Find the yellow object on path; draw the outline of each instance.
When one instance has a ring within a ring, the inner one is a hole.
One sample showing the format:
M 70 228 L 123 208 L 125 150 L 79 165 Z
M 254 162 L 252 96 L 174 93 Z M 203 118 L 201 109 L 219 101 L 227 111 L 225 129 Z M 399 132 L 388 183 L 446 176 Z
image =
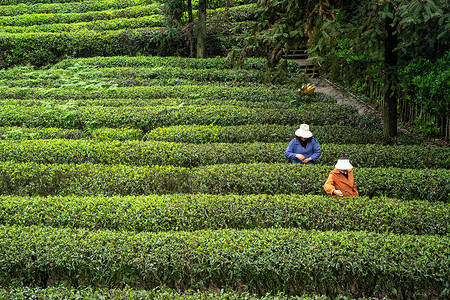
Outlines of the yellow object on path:
M 309 83 L 307 84 L 302 86 L 298 91 L 302 91 L 300 92 L 308 94 L 313 94 L 316 88 L 317 87 L 313 84 Z

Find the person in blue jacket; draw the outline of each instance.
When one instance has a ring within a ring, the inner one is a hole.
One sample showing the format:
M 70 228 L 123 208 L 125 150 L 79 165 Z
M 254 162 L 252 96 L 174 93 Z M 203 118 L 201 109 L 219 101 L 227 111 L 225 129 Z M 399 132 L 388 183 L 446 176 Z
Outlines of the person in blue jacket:
M 317 160 L 321 154 L 321 151 L 318 143 L 309 129 L 309 125 L 305 124 L 301 124 L 299 129 L 295 130 L 295 137 L 289 144 L 285 152 L 285 157 L 291 160 L 294 164 L 298 163 L 305 164 L 316 164 Z

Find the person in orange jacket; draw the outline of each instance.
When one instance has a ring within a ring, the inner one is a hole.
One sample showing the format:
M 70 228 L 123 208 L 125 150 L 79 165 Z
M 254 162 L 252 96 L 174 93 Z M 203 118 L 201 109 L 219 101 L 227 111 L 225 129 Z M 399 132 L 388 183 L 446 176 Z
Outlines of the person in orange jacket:
M 353 166 L 351 164 L 349 160 L 346 156 L 342 155 L 338 160 L 333 171 L 330 172 L 327 180 L 324 185 L 324 191 L 332 196 L 344 197 L 351 196 L 358 197 L 359 195 L 354 182 L 354 178 L 352 170 Z

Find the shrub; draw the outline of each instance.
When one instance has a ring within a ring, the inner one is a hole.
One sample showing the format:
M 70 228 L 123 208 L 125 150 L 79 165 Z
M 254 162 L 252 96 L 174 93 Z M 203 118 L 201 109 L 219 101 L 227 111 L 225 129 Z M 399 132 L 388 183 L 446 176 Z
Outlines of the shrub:
M 154 141 L 149 142 L 133 141 L 120 142 L 122 135 L 116 130 L 108 130 L 103 129 L 92 131 L 91 135 L 94 139 L 103 141 L 69 140 L 54 139 L 50 140 L 8 141 L 0 141 L 0 161 L 32 162 L 45 163 L 92 163 L 138 165 L 170 165 L 186 167 L 193 167 L 205 165 L 222 164 L 255 163 L 259 162 L 272 163 L 283 163 L 291 162 L 283 156 L 288 143 L 270 143 L 234 144 L 217 143 L 213 144 L 193 144 L 162 142 Z M 355 167 L 392 167 L 416 169 L 431 168 L 435 169 L 440 168 L 450 169 L 450 149 L 445 147 L 359 145 L 347 145 L 321 144 L 322 154 L 317 161 L 319 164 L 334 165 L 341 154 L 347 154 Z
M 63 1 L 58 1 L 58 3 L 42 3 L 46 1 L 39 0 L 37 5 L 29 5 L 33 2 L 28 0 L 28 5 L 24 5 L 24 3 L 14 3 L 14 1 L 8 1 L 2 0 L 0 7 L 0 16 L 15 16 L 25 14 L 40 14 L 63 13 L 79 13 L 91 11 L 102 11 L 116 9 L 121 9 L 134 6 L 145 5 L 145 4 L 149 5 L 150 0 L 104 0 L 100 2 L 82 1 L 84 2 L 75 1 L 71 2 Z
M 305 98 L 298 93 L 287 89 L 277 89 L 271 90 L 266 87 L 236 87 L 185 85 L 171 86 L 158 85 L 154 86 L 117 87 L 105 85 L 98 86 L 68 87 L 51 89 L 43 88 L 0 88 L 0 99 L 6 99 L 10 101 L 14 99 L 60 100 L 72 101 L 94 99 L 98 100 L 111 99 L 154 99 L 169 98 L 215 100 L 222 100 L 229 101 L 233 100 L 255 102 L 281 101 L 289 103 L 293 99 L 297 97 L 303 97 L 304 103 L 313 102 L 328 102 L 319 100 L 324 96 L 318 95 L 313 97 Z M 318 97 L 318 101 L 314 100 Z
M 121 141 L 142 139 L 143 135 L 142 131 L 137 129 L 117 128 L 101 128 L 90 131 L 85 131 L 77 129 L 46 128 L 9 127 L 0 127 L 0 140 L 27 140 L 50 139 L 89 139 L 102 141 L 105 140 L 112 140 Z
M 327 178 L 328 173 L 334 167 L 326 166 L 302 166 L 287 164 L 252 164 L 204 166 L 192 169 L 170 166 L 133 167 L 124 165 L 64 164 L 57 164 L 46 165 L 34 163 L 24 163 L 2 162 L 0 166 L 0 189 L 4 195 L 18 195 L 22 196 L 39 195 L 140 195 L 172 193 L 251 194 L 324 194 L 323 185 Z M 450 188 L 449 179 L 450 171 L 442 169 L 433 170 L 429 169 L 419 170 L 391 168 L 358 168 L 355 172 L 356 186 L 361 195 L 370 197 L 385 196 L 402 199 L 417 199 L 447 202 Z
M 146 16 L 151 16 L 160 13 L 161 4 L 153 4 L 149 5 L 141 5 L 128 7 L 121 9 L 113 9 L 109 10 L 68 13 L 53 13 L 26 14 L 10 16 L 4 16 L 0 17 L 0 24 L 2 27 L 7 26 L 21 26 L 23 27 L 37 25 L 50 24 L 50 27 L 56 26 L 52 24 L 65 23 L 88 22 L 102 20 L 111 20 L 121 18 L 136 18 Z
M 72 194 L 79 195 L 137 195 L 157 193 L 175 193 L 185 191 L 185 185 L 187 181 L 188 170 L 183 168 L 167 166 L 133 167 L 121 165 L 109 165 L 77 164 L 45 165 L 33 163 L 14 164 L 10 162 L 0 163 L 0 185 L 2 194 L 31 195 L 68 195 Z
M 57 127 L 69 129 L 77 129 L 107 127 L 117 128 L 124 127 L 135 128 L 147 131 L 155 127 L 185 124 L 195 124 L 204 125 L 208 124 L 227 125 L 237 125 L 261 123 L 272 124 L 299 124 L 304 122 L 314 125 L 336 124 L 343 125 L 350 125 L 358 123 L 358 116 L 355 110 L 349 106 L 341 107 L 336 104 L 315 103 L 296 109 L 256 109 L 234 106 L 195 106 L 169 107 L 164 106 L 146 107 L 68 107 L 61 106 L 51 107 L 23 107 L 11 105 L 0 106 L 0 126 L 47 127 Z
M 328 300 L 329 298 L 325 296 L 310 295 L 298 296 L 288 296 L 282 293 L 274 295 L 270 295 L 260 296 L 248 293 L 241 293 L 233 291 L 212 291 L 214 290 L 198 291 L 190 290 L 181 292 L 171 289 L 162 289 L 149 290 L 133 289 L 128 287 L 121 289 L 110 289 L 104 288 L 82 287 L 75 288 L 61 285 L 45 288 L 36 288 L 25 287 L 15 288 L 8 290 L 0 288 L 0 299 L 19 300 L 26 298 L 40 299 L 44 300 L 56 299 L 77 300 L 81 298 L 86 299 L 92 299 L 99 298 L 108 299 L 165 300 L 169 299 L 174 300 L 215 300 L 256 300 L 260 299 L 269 300 L 286 300 L 290 299 L 303 300 Z
M 210 230 L 191 232 L 140 233 L 105 231 L 89 231 L 82 229 L 58 229 L 47 227 L 0 226 L 0 259 L 2 263 L 0 277 L 5 285 L 15 282 L 33 286 L 66 282 L 70 286 L 90 286 L 114 288 L 127 285 L 150 289 L 163 286 L 182 290 L 189 289 L 207 289 L 213 286 L 218 289 L 237 288 L 241 291 L 261 294 L 283 292 L 294 296 L 306 293 L 322 294 L 335 298 L 344 290 L 347 297 L 396 297 L 400 293 L 406 298 L 448 296 L 446 285 L 449 275 L 450 241 L 448 237 L 399 235 L 349 231 L 335 232 L 305 231 L 294 229 L 229 230 Z M 16 259 L 19 250 L 20 260 Z
M 163 16 L 159 15 L 150 15 L 152 16 L 147 16 L 132 18 L 117 18 L 110 20 L 100 20 L 93 22 L 89 21 L 87 22 L 65 23 L 40 24 L 28 26 L 6 26 L 2 27 L 1 32 L 8 33 L 25 33 L 48 32 L 60 33 L 65 32 L 72 32 L 82 30 L 104 31 L 109 30 L 135 29 L 149 27 L 161 27 L 163 24 Z
M 34 197 L 0 196 L 0 225 L 32 225 L 75 228 L 88 228 L 92 230 L 102 229 L 155 232 L 164 231 L 194 231 L 204 229 L 213 230 L 231 228 L 237 229 L 278 228 L 299 228 L 307 230 L 314 229 L 324 231 L 360 230 L 385 233 L 429 235 L 434 234 L 450 236 L 450 208 L 449 203 L 421 201 L 400 201 L 396 199 L 374 197 L 344 198 L 338 199 L 323 195 L 263 195 L 253 195 L 168 194 L 164 195 L 107 197 L 100 196 Z
M 182 125 L 156 128 L 147 133 L 144 138 L 146 140 L 151 140 L 188 143 L 240 143 L 263 142 L 267 143 L 280 142 L 288 143 L 294 136 L 295 131 L 300 125 L 257 124 L 250 125 L 230 126 L 204 125 Z M 318 126 L 311 126 L 312 131 L 319 144 L 326 144 L 330 143 L 343 144 L 381 144 L 383 141 L 383 132 L 373 129 L 346 126 L 328 125 Z M 415 136 L 410 136 L 399 132 L 398 140 L 402 141 L 406 144 L 423 144 L 425 142 Z
M 299 194 L 324 194 L 323 186 L 329 173 L 333 168 L 329 166 L 308 165 L 304 166 L 286 164 L 260 164 L 220 165 L 207 166 L 195 168 L 191 172 L 191 191 L 196 192 L 216 194 L 288 194 L 292 193 Z M 420 170 L 389 168 L 359 168 L 354 170 L 356 187 L 360 195 L 372 197 L 381 195 L 402 199 L 418 199 L 447 202 L 450 189 L 450 171 L 443 169 L 432 170 L 428 169 Z

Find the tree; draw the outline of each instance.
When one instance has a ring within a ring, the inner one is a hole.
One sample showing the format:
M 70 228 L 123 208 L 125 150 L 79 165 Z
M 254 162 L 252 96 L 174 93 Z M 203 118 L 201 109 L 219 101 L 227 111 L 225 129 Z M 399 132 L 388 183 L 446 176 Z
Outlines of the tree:
M 423 56 L 442 56 L 449 47 L 449 29 L 448 22 L 450 18 L 448 2 L 440 0 L 366 0 L 357 2 L 353 1 L 342 3 L 336 11 L 342 14 L 340 22 L 327 22 L 320 28 L 322 33 L 316 41 L 315 46 L 319 45 L 321 37 L 333 37 L 333 42 L 325 49 L 335 51 L 338 42 L 347 42 L 347 49 L 351 49 L 352 55 L 378 60 L 381 60 L 380 68 L 382 68 L 384 89 L 383 126 L 384 138 L 386 143 L 391 143 L 397 134 L 397 110 L 399 90 L 398 73 L 399 63 L 405 64 L 413 58 Z M 378 58 L 371 53 L 379 53 Z
M 443 0 L 303 0 L 259 0 L 258 21 L 249 26 L 249 30 L 243 38 L 244 43 L 240 49 L 235 49 L 233 53 L 240 52 L 241 58 L 248 53 L 260 53 L 268 58 L 268 71 L 273 72 L 275 65 L 279 63 L 280 53 L 297 47 L 307 40 L 310 52 L 320 61 L 330 55 L 338 52 L 346 59 L 360 59 L 369 64 L 377 64 L 383 71 L 385 101 L 383 123 L 386 142 L 391 142 L 396 135 L 398 85 L 396 81 L 398 64 L 407 61 L 413 57 L 425 55 L 443 55 L 449 47 L 450 23 L 449 4 Z
M 207 1 L 205 0 L 199 0 L 198 5 L 199 3 L 198 12 L 198 21 L 196 27 L 197 49 L 197 55 L 195 55 L 199 58 L 205 58 L 206 56 L 205 38 L 206 32 L 206 15 Z
M 242 43 L 240 47 L 236 47 L 230 52 L 230 56 L 234 58 L 243 59 L 248 56 L 264 56 L 267 60 L 267 72 L 268 77 L 273 77 L 276 68 L 284 55 L 291 49 L 295 49 L 306 45 L 306 33 L 305 29 L 308 22 L 308 12 L 316 6 L 315 1 L 275 0 L 258 0 L 258 8 L 256 12 L 257 20 L 251 22 L 247 22 L 247 29 L 241 37 Z

